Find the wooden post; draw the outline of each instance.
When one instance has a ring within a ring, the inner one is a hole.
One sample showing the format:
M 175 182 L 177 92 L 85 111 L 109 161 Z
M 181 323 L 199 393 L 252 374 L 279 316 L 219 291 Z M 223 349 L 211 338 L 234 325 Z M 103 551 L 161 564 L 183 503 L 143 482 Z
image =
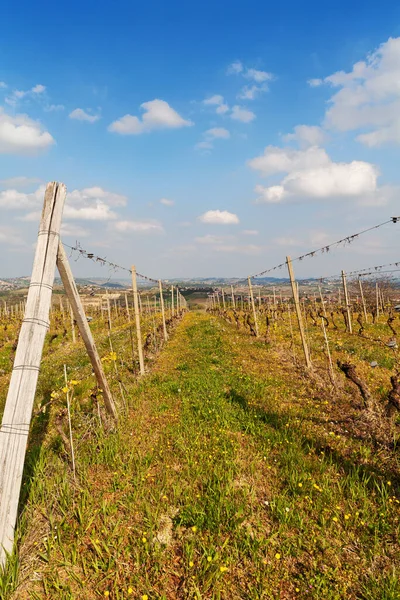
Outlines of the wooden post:
M 365 322 L 368 323 L 368 314 L 366 308 L 365 300 L 363 292 L 362 282 L 360 277 L 358 278 L 360 293 L 363 309 L 364 314 Z
M 125 304 L 127 313 L 128 321 L 129 323 L 131 320 L 130 312 L 129 308 L 129 304 L 128 300 L 127 293 L 125 293 Z
M 376 284 L 376 318 L 378 319 L 380 314 L 379 305 L 379 287 L 377 281 Z
M 303 322 L 296 283 L 294 276 L 292 264 L 290 256 L 287 256 L 286 259 L 290 281 L 291 283 L 293 299 L 295 304 L 296 315 L 297 317 L 301 340 L 307 368 L 310 369 L 312 368 L 311 359 L 310 361 L 309 351 L 306 340 L 305 335 Z
M 112 328 L 112 323 L 110 305 L 108 289 L 107 291 L 106 289 L 107 310 L 108 318 L 108 324 L 109 332 L 111 332 Z
M 134 307 L 136 326 L 137 337 L 138 349 L 139 362 L 141 375 L 145 373 L 144 367 L 143 348 L 141 330 L 140 315 L 138 294 L 136 272 L 136 268 L 133 264 L 132 269 L 132 281 L 133 289 Z
M 174 316 L 174 287 L 172 284 L 171 289 L 171 316 Z
M 71 303 L 69 303 L 70 319 L 71 323 L 72 341 L 74 345 L 76 342 L 76 338 L 75 327 L 73 309 L 72 311 Z
M 234 310 L 235 308 L 235 299 L 234 294 L 233 287 L 231 284 L 231 292 L 232 304 Z
M 116 410 L 113 398 L 106 378 L 103 369 L 84 310 L 72 273 L 67 256 L 61 241 L 58 248 L 57 263 L 57 267 L 74 316 L 89 357 L 99 386 L 103 391 L 104 400 L 107 411 L 115 418 L 117 418 Z
M 342 280 L 344 295 L 346 307 L 347 321 L 347 329 L 349 333 L 352 333 L 352 326 L 349 301 L 347 288 L 346 277 L 345 273 L 342 269 Z
M 224 311 L 226 307 L 225 304 L 225 300 L 224 291 L 222 287 L 221 289 L 222 296 L 223 306 Z
M 250 296 L 253 314 L 253 316 L 255 324 L 256 337 L 259 337 L 257 318 L 254 300 L 252 287 L 250 275 L 248 278 L 248 283 Z
M 322 293 L 321 288 L 321 286 L 319 286 L 319 291 L 320 299 L 323 311 L 325 318 L 327 318 L 326 307 L 325 309 L 325 304 Z
M 14 535 L 26 449 L 45 336 L 49 326 L 48 322 L 62 214 L 66 195 L 66 189 L 63 183 L 51 182 L 46 188 L 30 285 L 27 300 L 25 316 L 22 323 L 8 392 L 0 432 L 0 565 L 5 566 L 7 554 L 11 554 L 13 549 Z
M 159 286 L 160 300 L 162 316 L 164 339 L 166 342 L 168 339 L 168 335 L 167 331 L 165 314 L 164 303 L 162 285 L 161 280 L 159 280 Z
M 336 388 L 336 383 L 334 373 L 332 360 L 329 346 L 329 342 L 327 337 L 325 325 L 323 319 L 321 319 L 321 321 L 323 332 L 328 357 L 329 365 L 329 370 L 332 383 Z

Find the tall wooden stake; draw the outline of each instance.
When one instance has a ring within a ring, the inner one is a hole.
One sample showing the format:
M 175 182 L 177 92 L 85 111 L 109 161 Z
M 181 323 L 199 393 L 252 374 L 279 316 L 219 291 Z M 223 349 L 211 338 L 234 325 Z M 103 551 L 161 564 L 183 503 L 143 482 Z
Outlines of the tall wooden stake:
M 74 316 L 89 357 L 99 386 L 103 391 L 104 402 L 107 410 L 116 420 L 117 414 L 114 402 L 93 338 L 73 276 L 69 263 L 67 255 L 61 242 L 58 247 L 57 260 L 57 267 Z
M 365 322 L 368 323 L 368 315 L 366 307 L 365 299 L 364 297 L 362 284 L 360 276 L 358 279 L 359 285 L 360 293 L 363 309 L 364 314 Z
M 294 276 L 292 264 L 290 256 L 287 256 L 286 259 L 290 281 L 291 283 L 293 299 L 295 304 L 296 315 L 297 317 L 301 340 L 307 368 L 310 369 L 312 368 L 309 352 L 305 336 L 303 321 L 302 316 L 295 279 L 294 280 Z
M 66 195 L 66 188 L 62 183 L 52 182 L 47 185 L 45 195 L 30 285 L 27 300 L 25 316 L 22 323 L 8 392 L 0 432 L 0 565 L 5 566 L 7 554 L 11 554 L 13 549 L 14 535 L 27 443 L 45 336 L 49 326 L 48 322 L 54 277 L 62 214 Z
M 232 302 L 232 306 L 235 310 L 235 298 L 234 294 L 233 287 L 231 284 L 231 294 Z
M 250 297 L 252 306 L 253 316 L 255 324 L 256 337 L 259 337 L 258 325 L 256 312 L 254 300 L 252 287 L 250 275 L 248 278 L 248 282 Z
M 163 325 L 164 339 L 166 342 L 168 339 L 168 335 L 167 331 L 165 314 L 164 303 L 162 285 L 161 280 L 159 280 L 159 286 L 160 300 L 162 316 Z
M 133 265 L 131 269 L 132 273 L 133 296 L 134 300 L 134 307 L 136 327 L 138 348 L 139 363 L 141 376 L 145 373 L 144 364 L 142 339 L 141 330 L 140 316 L 138 291 L 137 286 L 136 267 Z
M 347 323 L 347 331 L 352 334 L 352 326 L 350 310 L 349 298 L 348 295 L 346 277 L 345 273 L 342 269 L 342 279 L 343 289 L 346 307 Z

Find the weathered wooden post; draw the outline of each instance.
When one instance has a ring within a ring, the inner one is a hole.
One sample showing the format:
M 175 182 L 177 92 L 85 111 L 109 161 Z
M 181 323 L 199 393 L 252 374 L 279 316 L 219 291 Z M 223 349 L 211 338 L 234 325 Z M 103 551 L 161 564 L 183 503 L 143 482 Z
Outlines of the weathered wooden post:
M 327 316 L 325 304 L 322 293 L 321 286 L 319 286 L 319 291 L 320 299 L 323 311 L 325 318 L 327 318 Z
M 310 369 L 312 368 L 309 352 L 305 336 L 304 328 L 301 310 L 300 306 L 299 301 L 298 293 L 294 276 L 292 264 L 290 256 L 287 256 L 286 259 L 290 281 L 291 283 L 293 299 L 295 304 L 296 315 L 297 317 L 301 340 L 307 368 Z
M 344 271 L 342 269 L 342 280 L 344 295 L 346 307 L 347 323 L 347 331 L 352 334 L 352 324 L 351 320 L 350 307 L 348 293 L 347 289 L 346 276 Z
M 376 290 L 376 319 L 378 319 L 380 315 L 379 304 L 379 287 L 377 281 L 375 286 Z
M 232 306 L 234 310 L 236 308 L 235 303 L 235 298 L 232 284 L 231 286 L 231 290 Z
M 129 323 L 131 320 L 130 312 L 129 308 L 129 304 L 128 300 L 127 293 L 124 294 L 125 298 L 125 304 L 127 313 L 128 321 Z
M 248 278 L 248 284 L 250 297 L 251 301 L 253 316 L 255 324 L 256 337 L 259 337 L 258 325 L 256 312 L 254 300 L 252 287 L 250 275 Z
M 76 338 L 75 327 L 73 311 L 70 302 L 69 305 L 70 319 L 71 325 L 72 341 L 74 345 L 76 342 Z
M 136 327 L 139 360 L 140 372 L 142 376 L 145 372 L 144 366 L 143 349 L 141 330 L 140 315 L 138 292 L 137 285 L 136 268 L 133 264 L 131 269 L 132 275 L 133 295 L 134 303 L 134 307 Z
M 160 300 L 162 316 L 163 327 L 164 339 L 166 342 L 168 339 L 168 335 L 167 331 L 165 314 L 164 303 L 163 292 L 161 280 L 159 280 L 159 286 Z
M 52 182 L 46 188 L 30 285 L 27 300 L 25 315 L 22 323 L 0 431 L 0 565 L 5 566 L 7 554 L 11 554 L 13 547 L 14 533 L 28 437 L 31 418 L 45 336 L 49 326 L 49 314 L 55 270 L 62 214 L 66 195 L 66 187 L 62 183 Z
M 173 318 L 174 314 L 174 287 L 175 286 L 171 285 L 171 315 Z
M 223 307 L 224 311 L 226 307 L 225 304 L 225 299 L 224 292 L 223 288 L 221 288 L 222 297 Z
M 365 299 L 364 297 L 362 284 L 360 275 L 358 279 L 359 285 L 360 293 L 363 309 L 364 314 L 365 322 L 368 323 L 368 315 L 366 307 Z
M 57 260 L 57 267 L 74 316 L 83 340 L 99 386 L 103 391 L 104 402 L 107 410 L 114 418 L 118 418 L 113 398 L 106 378 L 103 369 L 84 310 L 72 273 L 65 250 L 61 242 L 58 247 Z

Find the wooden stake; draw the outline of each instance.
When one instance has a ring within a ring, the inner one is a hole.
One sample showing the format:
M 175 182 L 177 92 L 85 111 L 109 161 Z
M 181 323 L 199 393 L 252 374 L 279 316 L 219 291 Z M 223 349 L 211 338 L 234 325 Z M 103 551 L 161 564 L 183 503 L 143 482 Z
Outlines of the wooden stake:
M 257 318 L 254 300 L 252 287 L 250 275 L 248 278 L 248 282 L 250 297 L 252 306 L 253 316 L 255 324 L 256 337 L 259 337 Z
M 232 305 L 234 309 L 236 308 L 235 303 L 235 298 L 232 284 L 231 287 L 231 291 Z
M 108 412 L 116 419 L 117 414 L 113 398 L 102 366 L 84 310 L 72 273 L 67 256 L 61 241 L 58 248 L 57 265 L 61 279 L 81 335 L 85 345 L 99 388 L 103 390 L 103 396 L 105 405 Z
M 336 388 L 336 383 L 334 375 L 333 365 L 329 346 L 329 342 L 327 337 L 325 325 L 323 319 L 321 319 L 322 326 L 327 352 L 329 364 L 329 370 L 332 383 Z
M 163 325 L 164 339 L 166 342 L 168 339 L 168 335 L 167 331 L 165 314 L 164 303 L 162 285 L 161 280 L 159 280 L 159 286 L 160 300 L 162 316 Z
M 132 269 L 132 281 L 133 289 L 134 307 L 136 326 L 137 337 L 138 351 L 140 370 L 141 375 L 144 375 L 145 371 L 144 366 L 143 349 L 141 329 L 140 316 L 138 292 L 137 285 L 136 268 L 133 264 Z
M 379 287 L 377 281 L 376 284 L 376 318 L 378 319 L 380 314 L 379 305 Z
M 362 284 L 360 276 L 358 279 L 359 285 L 360 293 L 363 309 L 364 314 L 365 322 L 368 323 L 368 315 L 366 307 L 365 299 L 364 297 Z
M 322 293 L 321 288 L 321 286 L 319 286 L 319 293 L 322 307 L 325 318 L 327 318 L 326 307 L 325 309 L 325 304 Z
M 12 553 L 19 498 L 31 417 L 45 337 L 49 324 L 48 322 L 62 214 L 67 190 L 63 184 L 52 182 L 47 185 L 45 195 L 31 280 L 27 300 L 25 317 L 22 323 L 8 392 L 0 432 L 0 565 L 5 566 L 7 554 Z
M 296 284 L 294 277 L 293 269 L 291 260 L 290 256 L 287 256 L 286 259 L 290 281 L 291 283 L 293 299 L 294 300 L 296 313 L 304 355 L 306 363 L 306 367 L 310 369 L 312 368 L 311 359 L 310 361 L 309 351 L 305 337 L 303 321 L 301 311 Z
M 347 321 L 347 331 L 352 334 L 352 324 L 351 320 L 350 307 L 348 293 L 347 289 L 346 276 L 344 271 L 342 269 L 342 280 L 344 295 L 346 307 Z
M 129 308 L 129 304 L 128 300 L 127 293 L 125 293 L 125 304 L 128 318 L 128 322 L 132 321 L 131 320 L 131 317 Z
M 73 344 L 77 343 L 76 342 L 76 337 L 75 328 L 73 311 L 71 305 L 71 303 L 69 303 L 69 307 L 71 324 L 72 340 Z
M 174 287 L 172 284 L 171 289 L 171 316 L 174 316 Z
M 76 479 L 75 458 L 73 441 L 71 420 L 70 403 L 69 390 L 68 388 L 66 393 L 67 405 L 68 420 L 69 428 L 69 432 L 71 451 L 72 466 L 74 479 L 75 481 Z M 64 363 L 64 378 L 67 389 L 68 387 L 68 380 L 67 375 L 66 366 Z
M 225 304 L 225 300 L 224 291 L 222 287 L 221 289 L 222 296 L 223 306 L 224 311 L 226 307 Z

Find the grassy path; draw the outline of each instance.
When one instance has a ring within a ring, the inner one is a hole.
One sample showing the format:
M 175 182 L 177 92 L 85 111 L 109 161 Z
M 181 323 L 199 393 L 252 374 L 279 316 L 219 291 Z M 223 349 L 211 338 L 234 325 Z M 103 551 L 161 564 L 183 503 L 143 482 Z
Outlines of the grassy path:
M 51 441 L 44 446 L 30 489 L 21 544 L 19 586 L 13 597 L 18 600 L 52 598 L 66 600 L 78 598 L 150 599 L 338 599 L 393 600 L 400 597 L 400 586 L 394 571 L 399 568 L 399 504 L 382 460 L 363 444 L 336 434 L 324 415 L 324 402 L 281 356 L 218 319 L 204 314 L 189 313 L 179 325 L 151 374 L 135 385 L 126 383 L 130 409 L 116 430 L 105 433 L 97 427 L 84 428 L 76 414 L 78 482 L 74 484 L 65 459 Z M 12 582 L 15 573 L 9 573 L 7 581 Z

